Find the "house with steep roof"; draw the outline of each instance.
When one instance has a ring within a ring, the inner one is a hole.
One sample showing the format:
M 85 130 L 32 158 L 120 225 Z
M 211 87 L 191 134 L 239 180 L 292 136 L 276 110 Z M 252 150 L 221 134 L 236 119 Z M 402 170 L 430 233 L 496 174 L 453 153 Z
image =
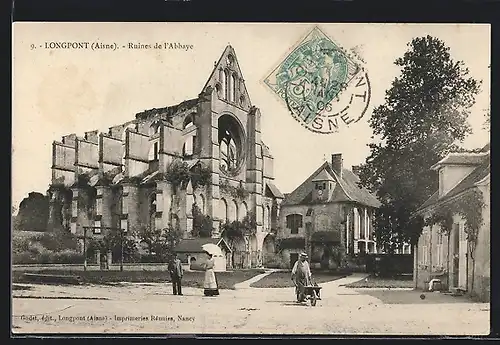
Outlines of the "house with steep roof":
M 435 164 L 432 169 L 438 172 L 439 180 L 438 190 L 418 209 L 414 217 L 419 216 L 424 220 L 424 226 L 416 247 L 414 259 L 414 283 L 416 288 L 427 290 L 436 288 L 433 283 L 438 282 L 442 289 L 451 290 L 458 290 L 478 297 L 484 301 L 489 301 L 490 297 L 490 147 L 488 143 L 479 153 L 451 153 Z
M 332 162 L 325 162 L 291 193 L 285 195 L 280 209 L 280 227 L 276 235 L 277 253 L 283 267 L 290 267 L 297 259 L 300 252 L 306 250 L 310 251 L 310 260 L 313 266 L 319 266 L 325 268 L 333 268 L 339 265 L 335 252 L 341 249 L 349 255 L 354 255 L 358 253 L 375 253 L 377 249 L 373 228 L 373 211 L 381 205 L 376 197 L 366 189 L 359 186 L 359 177 L 351 171 L 343 167 L 342 153 L 332 155 Z

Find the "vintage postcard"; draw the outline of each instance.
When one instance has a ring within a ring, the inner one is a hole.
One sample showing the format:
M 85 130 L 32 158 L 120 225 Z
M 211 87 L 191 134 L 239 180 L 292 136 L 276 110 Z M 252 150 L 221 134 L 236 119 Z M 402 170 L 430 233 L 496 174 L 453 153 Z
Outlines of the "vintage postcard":
M 404 335 L 484 335 L 490 332 L 490 26 L 477 24 L 123 23 L 68 23 L 18 22 L 13 24 L 12 205 L 12 334 L 249 334 Z

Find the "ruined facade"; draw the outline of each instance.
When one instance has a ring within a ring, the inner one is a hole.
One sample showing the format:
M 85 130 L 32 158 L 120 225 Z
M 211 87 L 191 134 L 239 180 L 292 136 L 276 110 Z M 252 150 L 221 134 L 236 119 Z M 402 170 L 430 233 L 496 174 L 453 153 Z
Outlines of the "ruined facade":
M 136 113 L 135 119 L 110 128 L 108 133 L 89 131 L 82 137 L 72 134 L 64 136 L 61 141 L 53 143 L 52 183 L 49 189 L 51 200 L 49 226 L 66 228 L 80 236 L 86 227 L 94 227 L 94 233 L 101 233 L 108 228 L 120 228 L 129 235 L 151 228 L 177 227 L 182 230 L 185 238 L 192 237 L 193 221 L 193 203 L 203 215 L 209 215 L 213 223 L 212 237 L 221 237 L 220 224 L 226 221 L 241 220 L 251 213 L 255 216 L 256 232 L 234 244 L 246 267 L 260 265 L 262 245 L 265 236 L 277 222 L 282 195 L 273 183 L 273 158 L 261 138 L 261 114 L 259 109 L 252 105 L 233 47 L 227 46 L 198 97 L 173 106 Z M 194 184 L 192 179 L 179 184 L 172 178 L 182 170 L 172 170 L 174 166 L 186 166 L 190 173 L 204 171 L 207 178 Z

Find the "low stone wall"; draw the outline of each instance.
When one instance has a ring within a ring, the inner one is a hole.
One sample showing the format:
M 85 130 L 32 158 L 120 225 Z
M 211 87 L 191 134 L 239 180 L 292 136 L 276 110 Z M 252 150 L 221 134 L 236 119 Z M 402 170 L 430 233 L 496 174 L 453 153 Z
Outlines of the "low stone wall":
M 25 270 L 34 271 L 50 269 L 51 270 L 69 270 L 82 271 L 84 270 L 84 266 L 80 264 L 30 264 L 28 265 L 13 265 L 12 269 L 21 271 Z M 141 263 L 137 264 L 123 264 L 123 271 L 168 271 L 168 265 L 164 263 Z M 95 264 L 87 264 L 87 270 L 92 271 L 96 271 L 101 270 L 100 266 Z M 113 264 L 109 266 L 109 270 L 115 271 L 120 270 L 120 264 Z M 184 269 L 189 268 L 187 265 Z

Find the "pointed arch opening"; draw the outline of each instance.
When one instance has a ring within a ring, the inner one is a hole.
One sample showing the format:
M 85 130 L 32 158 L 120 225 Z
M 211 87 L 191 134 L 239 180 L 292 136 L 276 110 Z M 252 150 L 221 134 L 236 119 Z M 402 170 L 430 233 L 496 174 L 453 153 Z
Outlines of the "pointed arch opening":
M 229 101 L 231 102 L 235 102 L 236 100 L 236 96 L 237 80 L 236 76 L 233 74 L 231 74 L 230 77 L 230 84 L 229 97 Z
M 222 73 L 222 79 L 221 81 L 222 85 L 222 89 L 225 101 L 226 100 L 228 99 L 228 89 L 229 79 L 228 72 L 225 70 L 223 70 Z
M 236 201 L 236 200 L 233 199 L 231 202 L 230 212 L 229 219 L 230 222 L 238 220 L 237 215 L 238 217 L 238 205 Z
M 248 208 L 246 203 L 244 202 L 242 202 L 239 212 L 240 212 L 239 216 L 239 220 L 241 221 L 247 216 L 248 212 Z
M 242 164 L 244 155 L 244 133 L 242 127 L 236 118 L 228 114 L 226 114 L 219 117 L 218 126 L 219 158 L 220 156 L 219 166 L 221 171 L 229 175 L 233 175 L 237 173 Z
M 190 115 L 185 118 L 183 125 L 184 138 L 184 142 L 182 151 L 184 157 L 191 157 L 194 153 L 194 149 L 196 137 L 196 127 L 194 121 L 194 115 Z
M 220 215 L 224 223 L 229 221 L 229 217 L 228 206 L 227 201 L 223 198 L 221 198 L 220 201 L 220 205 L 221 213 Z
M 122 146 L 122 164 L 125 164 L 125 160 L 127 157 L 127 132 L 130 131 L 136 131 L 136 125 L 134 124 L 130 124 L 125 127 L 124 128 L 121 136 Z

